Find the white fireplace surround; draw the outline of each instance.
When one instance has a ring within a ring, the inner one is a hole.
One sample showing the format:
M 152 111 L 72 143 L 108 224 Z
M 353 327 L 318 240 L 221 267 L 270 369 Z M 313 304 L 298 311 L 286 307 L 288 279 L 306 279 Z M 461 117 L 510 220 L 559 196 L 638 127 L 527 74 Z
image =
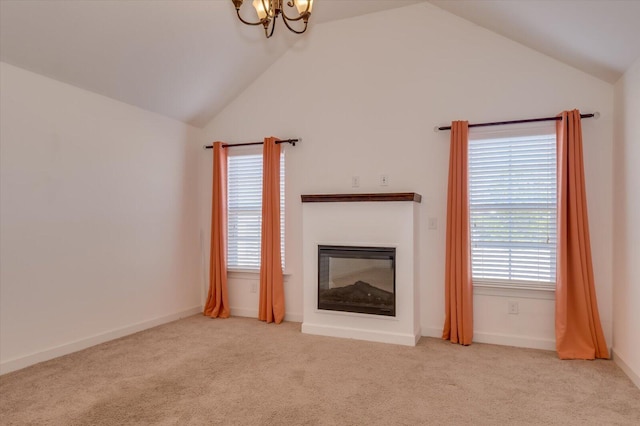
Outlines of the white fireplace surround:
M 312 334 L 414 346 L 420 337 L 418 279 L 418 220 L 420 195 L 411 193 L 397 194 L 364 194 L 333 196 L 303 196 L 303 317 L 302 332 Z M 396 313 L 395 317 L 324 310 L 318 310 L 318 245 L 382 247 L 396 247 Z M 388 201 L 403 199 L 406 201 Z

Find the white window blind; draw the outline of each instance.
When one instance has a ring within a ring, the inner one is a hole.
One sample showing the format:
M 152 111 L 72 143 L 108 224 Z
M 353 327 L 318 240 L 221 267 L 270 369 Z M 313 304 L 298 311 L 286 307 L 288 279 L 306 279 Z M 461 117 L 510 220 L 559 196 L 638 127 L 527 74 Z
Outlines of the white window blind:
M 472 275 L 474 285 L 502 286 L 506 287 L 551 289 L 555 287 L 556 269 L 556 195 L 557 191 L 556 176 L 556 136 L 546 135 L 503 137 L 474 137 L 469 140 L 469 195 L 471 239 Z
M 261 153 L 256 155 L 229 155 L 228 160 L 228 256 L 227 265 L 229 269 L 244 270 L 260 270 L 261 246 L 262 186 L 263 157 Z M 284 154 L 281 154 L 280 177 L 280 211 L 281 249 L 282 265 L 284 270 Z

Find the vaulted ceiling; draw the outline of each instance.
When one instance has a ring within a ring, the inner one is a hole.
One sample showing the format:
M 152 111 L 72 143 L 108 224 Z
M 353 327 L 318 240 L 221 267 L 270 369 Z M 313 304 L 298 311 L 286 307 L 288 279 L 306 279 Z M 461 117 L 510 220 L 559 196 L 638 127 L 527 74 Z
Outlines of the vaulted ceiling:
M 75 0 L 0 0 L 0 60 L 103 95 L 201 127 L 302 37 L 291 34 L 280 24 L 273 38 L 266 40 L 260 28 L 244 26 L 237 21 L 231 0 L 101 1 Z M 451 1 L 433 0 L 433 4 L 609 82 L 614 82 L 640 54 L 640 1 L 626 0 L 581 1 L 577 0 L 538 1 Z M 316 0 L 309 27 L 309 35 L 322 23 L 409 5 L 424 0 Z
M 516 1 L 494 0 L 448 0 L 432 0 L 430 2 L 448 11 L 511 39 L 584 71 L 613 84 L 640 55 L 640 0 L 562 0 L 558 1 L 538 0 Z

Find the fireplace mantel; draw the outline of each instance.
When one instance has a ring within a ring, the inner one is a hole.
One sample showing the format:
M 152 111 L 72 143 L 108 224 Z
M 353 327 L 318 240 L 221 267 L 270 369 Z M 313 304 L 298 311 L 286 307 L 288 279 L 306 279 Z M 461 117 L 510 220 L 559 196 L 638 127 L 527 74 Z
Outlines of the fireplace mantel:
M 414 192 L 405 192 L 401 193 L 366 193 L 344 194 L 311 194 L 301 195 L 301 199 L 303 203 L 336 202 L 377 202 L 400 201 L 408 201 L 420 203 L 422 196 Z

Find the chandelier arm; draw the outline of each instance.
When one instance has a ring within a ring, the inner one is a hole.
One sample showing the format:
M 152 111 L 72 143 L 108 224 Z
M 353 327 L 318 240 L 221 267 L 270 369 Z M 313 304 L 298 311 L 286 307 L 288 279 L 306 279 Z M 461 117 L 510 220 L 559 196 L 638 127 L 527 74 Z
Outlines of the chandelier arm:
M 269 3 L 269 7 L 267 7 L 267 3 L 265 3 L 265 0 L 262 0 L 261 0 L 262 4 L 263 7 L 267 14 L 267 18 L 272 18 L 275 16 L 277 16 L 277 7 L 275 10 L 273 9 L 271 4 L 270 4 L 269 0 L 266 0 Z
M 295 1 L 291 0 L 287 2 L 287 5 L 292 8 L 295 6 L 294 2 Z M 307 4 L 306 9 L 304 13 L 308 12 L 311 4 L 311 2 L 307 2 Z
M 302 19 L 308 18 L 310 15 L 310 13 L 304 13 L 299 16 L 295 18 L 292 18 L 287 15 L 286 14 L 284 10 L 282 10 L 282 14 L 284 19 L 290 21 L 298 21 Z
M 283 7 L 281 12 L 283 16 L 286 20 L 293 21 L 297 21 L 306 18 L 307 20 L 311 13 L 309 11 L 311 3 L 312 2 L 307 2 L 306 9 L 305 11 L 301 13 L 298 17 L 293 18 L 288 16 L 285 11 L 284 7 Z M 289 1 L 285 4 L 290 7 L 293 8 L 295 5 L 293 1 Z
M 283 21 L 288 29 L 293 32 L 297 34 L 301 34 L 305 32 L 307 28 L 307 21 L 304 22 L 304 28 L 300 31 L 295 29 L 291 26 L 289 24 L 287 19 L 283 16 Z
M 257 22 L 249 22 L 243 19 L 240 14 L 239 8 L 236 9 L 237 15 L 238 17 L 241 22 L 248 25 L 253 25 L 253 26 L 262 24 L 263 26 L 264 24 L 264 20 L 261 20 Z
M 277 20 L 277 16 L 276 14 L 271 23 L 271 30 L 269 34 L 268 31 L 268 25 L 266 25 L 264 26 L 265 30 L 265 35 L 267 39 L 272 37 L 274 33 L 276 21 Z

